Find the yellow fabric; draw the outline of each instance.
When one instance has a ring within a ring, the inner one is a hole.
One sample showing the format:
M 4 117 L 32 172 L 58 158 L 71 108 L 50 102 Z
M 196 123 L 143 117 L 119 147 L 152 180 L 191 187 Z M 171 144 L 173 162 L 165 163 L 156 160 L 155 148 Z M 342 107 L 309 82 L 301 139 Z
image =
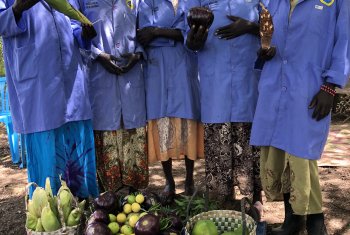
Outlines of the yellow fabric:
M 272 147 L 261 147 L 260 168 L 260 172 L 262 184 L 266 196 L 269 201 L 278 201 L 283 199 L 283 193 L 291 193 L 290 202 L 289 200 L 295 214 L 300 215 L 315 214 L 322 213 L 322 198 L 320 185 L 319 181 L 317 161 L 300 158 L 289 154 L 282 150 Z
M 204 158 L 204 129 L 202 124 L 192 120 L 177 118 L 162 118 L 160 119 L 148 121 L 148 156 L 149 164 L 158 161 L 166 161 L 170 158 L 175 159 L 181 159 L 185 156 L 192 160 L 196 160 L 198 158 Z

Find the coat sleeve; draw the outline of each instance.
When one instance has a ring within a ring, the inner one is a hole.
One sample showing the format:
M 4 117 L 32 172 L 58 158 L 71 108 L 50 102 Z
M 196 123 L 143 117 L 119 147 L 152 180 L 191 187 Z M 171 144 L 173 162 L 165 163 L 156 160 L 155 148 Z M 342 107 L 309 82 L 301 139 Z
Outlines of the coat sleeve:
M 10 7 L 7 3 L 7 0 L 0 0 L 0 36 L 4 37 L 5 38 L 9 37 L 13 37 L 22 33 L 26 32 L 27 28 L 27 25 L 25 21 L 26 17 L 25 18 L 26 12 L 23 12 L 21 18 L 17 23 L 13 14 L 12 5 Z
M 82 29 L 81 24 L 79 21 L 71 19 L 71 25 L 73 32 L 73 34 L 75 38 L 78 43 L 79 47 L 86 50 L 90 50 L 91 44 L 91 40 L 86 40 L 82 38 Z M 69 0 L 70 4 L 76 9 L 80 11 L 84 14 L 85 14 L 85 4 L 84 0 Z
M 344 1 L 339 1 L 339 5 L 337 7 L 338 12 L 336 25 L 335 36 L 335 41 L 332 56 L 330 68 L 323 73 L 323 77 L 326 78 L 326 82 L 332 83 L 342 88 L 344 88 L 348 80 L 349 75 L 350 57 L 350 0 L 342 0 Z

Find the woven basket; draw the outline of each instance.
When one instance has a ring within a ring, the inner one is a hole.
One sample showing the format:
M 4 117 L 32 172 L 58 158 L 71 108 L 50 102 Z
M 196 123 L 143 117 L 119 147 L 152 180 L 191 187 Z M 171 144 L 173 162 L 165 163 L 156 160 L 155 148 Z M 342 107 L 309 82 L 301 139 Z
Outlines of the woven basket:
M 233 231 L 240 227 L 243 227 L 242 213 L 240 212 L 229 210 L 214 210 L 212 211 L 204 212 L 194 216 L 187 223 L 185 229 L 185 234 L 190 235 L 193 228 L 196 222 L 200 220 L 210 220 L 214 222 L 217 227 L 219 234 L 224 232 Z M 250 216 L 246 216 L 246 235 L 256 235 L 256 224 L 254 220 Z
M 79 233 L 79 231 L 80 225 L 70 227 L 66 227 L 65 222 L 63 218 L 63 212 L 58 207 L 58 213 L 59 211 L 60 219 L 59 217 L 62 227 L 61 229 L 51 232 L 36 232 L 26 228 L 27 235 L 78 235 Z M 38 185 L 34 183 L 29 183 L 26 188 L 26 198 L 25 196 L 26 211 L 28 210 L 29 190 L 30 186 L 38 187 Z M 78 203 L 76 199 L 74 197 L 73 199 L 73 204 L 74 202 L 75 206 L 78 206 Z M 58 205 L 60 204 L 60 200 L 58 200 Z

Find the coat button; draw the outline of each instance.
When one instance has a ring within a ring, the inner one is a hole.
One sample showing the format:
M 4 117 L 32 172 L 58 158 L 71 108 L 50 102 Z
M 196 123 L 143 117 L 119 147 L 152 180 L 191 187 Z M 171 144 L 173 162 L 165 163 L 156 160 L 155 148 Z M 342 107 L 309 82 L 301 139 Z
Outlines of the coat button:
M 283 60 L 283 64 L 287 65 L 286 64 L 289 62 L 287 60 Z
M 285 92 L 287 89 L 287 87 L 283 86 L 282 88 L 283 89 L 281 90 Z

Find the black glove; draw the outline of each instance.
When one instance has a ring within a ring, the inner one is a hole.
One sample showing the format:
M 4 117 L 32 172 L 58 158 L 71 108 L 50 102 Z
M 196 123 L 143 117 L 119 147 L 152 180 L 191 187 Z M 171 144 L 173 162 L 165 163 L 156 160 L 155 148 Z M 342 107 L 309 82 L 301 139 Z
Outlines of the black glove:
M 122 66 L 122 73 L 126 73 L 132 69 L 138 62 L 142 57 L 142 54 L 140 53 L 129 53 L 121 55 L 122 58 L 127 59 L 127 62 L 125 66 Z
M 12 8 L 16 21 L 18 21 L 21 17 L 23 12 L 29 9 L 35 5 L 35 4 L 39 2 L 39 0 L 15 0 L 14 4 L 13 4 Z
M 276 47 L 271 47 L 268 49 L 260 48 L 257 53 L 259 58 L 265 61 L 271 60 L 276 54 Z
M 206 41 L 208 34 L 209 29 L 205 28 L 202 26 L 197 27 L 194 25 L 193 25 L 190 30 L 187 36 L 186 44 L 189 49 L 196 51 L 201 50 L 204 45 Z
M 311 102 L 309 106 L 309 109 L 314 109 L 312 116 L 312 118 L 317 120 L 318 121 L 319 121 L 329 115 L 332 109 L 334 99 L 333 95 L 321 89 L 314 97 Z M 332 89 L 334 90 L 334 86 L 332 85 L 326 85 L 328 86 Z
M 205 28 L 209 29 L 213 22 L 214 18 L 214 16 L 211 10 L 207 8 L 203 7 L 194 7 L 189 10 L 187 17 L 188 24 L 191 29 L 193 25 L 198 26 L 196 27 L 202 26 Z
M 92 25 L 88 25 L 84 24 L 82 26 L 82 38 L 88 40 L 90 40 L 97 36 L 97 33 Z
M 112 55 L 105 53 L 101 53 L 97 58 L 96 60 L 109 72 L 115 74 L 119 75 L 123 72 L 121 67 L 119 67 L 116 63 L 121 61 L 121 60 Z
M 234 16 L 227 16 L 233 23 L 230 24 L 223 27 L 218 28 L 215 32 L 215 35 L 221 39 L 225 39 L 227 40 L 235 38 L 248 33 L 254 34 L 258 35 L 259 31 L 259 25 L 253 22 L 251 22 L 242 18 Z
M 157 34 L 156 35 L 157 28 L 155 27 L 147 27 L 137 30 L 137 39 L 140 44 L 145 47 L 148 46 L 151 41 L 154 40 Z

